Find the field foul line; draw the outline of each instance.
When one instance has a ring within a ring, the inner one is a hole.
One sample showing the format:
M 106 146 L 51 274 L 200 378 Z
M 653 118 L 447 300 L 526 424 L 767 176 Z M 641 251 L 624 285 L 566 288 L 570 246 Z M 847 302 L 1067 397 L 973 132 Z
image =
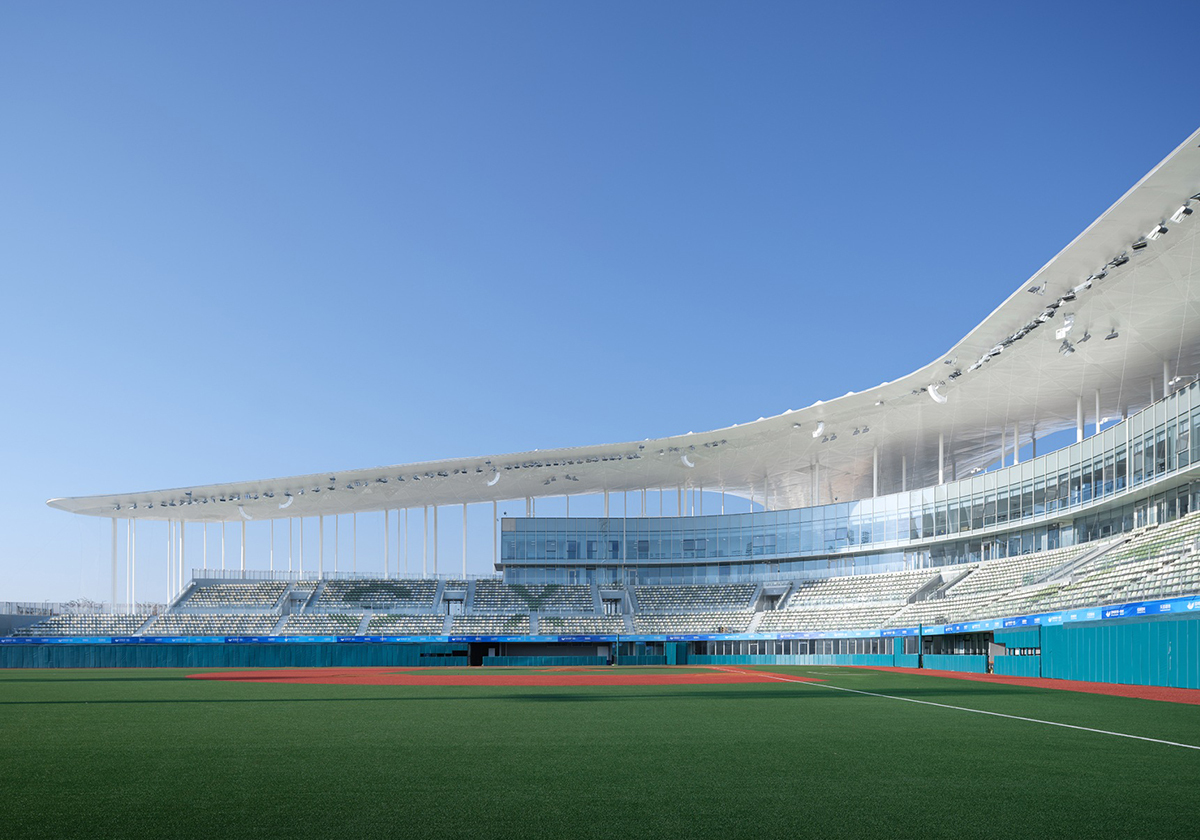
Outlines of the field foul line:
M 970 708 L 916 699 L 895 696 L 837 686 L 826 683 L 817 684 L 803 680 L 793 679 L 767 672 L 750 672 L 724 668 L 716 669 L 740 673 L 754 673 L 767 678 L 817 688 L 825 688 L 857 694 L 979 714 L 1053 726 L 1144 741 L 1195 750 L 1200 750 L 1200 746 L 1136 735 L 1014 715 Z

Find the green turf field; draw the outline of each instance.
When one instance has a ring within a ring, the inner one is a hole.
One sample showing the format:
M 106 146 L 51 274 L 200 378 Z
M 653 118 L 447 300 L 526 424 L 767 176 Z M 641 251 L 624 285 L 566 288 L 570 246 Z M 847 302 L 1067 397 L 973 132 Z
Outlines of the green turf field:
M 187 680 L 187 670 L 0 671 L 0 833 L 4 837 L 416 837 L 525 838 L 930 837 L 1195 837 L 1200 820 L 1200 751 L 797 684 L 556 688 L 308 686 Z M 833 685 L 1200 745 L 1200 707 L 856 669 L 771 667 L 778 674 L 817 674 Z

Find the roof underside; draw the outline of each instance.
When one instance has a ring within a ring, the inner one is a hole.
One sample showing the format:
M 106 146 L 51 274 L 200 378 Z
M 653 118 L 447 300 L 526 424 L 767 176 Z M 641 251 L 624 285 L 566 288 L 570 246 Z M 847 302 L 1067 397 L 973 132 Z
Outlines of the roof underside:
M 1115 418 L 1162 395 L 1165 361 L 1171 378 L 1197 371 L 1200 304 L 1191 292 L 1200 276 L 1200 198 L 1190 202 L 1195 212 L 1175 223 L 1170 217 L 1200 190 L 1199 130 L 944 355 L 899 380 L 780 415 L 709 432 L 642 441 L 467 458 L 174 489 L 50 500 L 50 506 L 75 513 L 107 517 L 209 521 L 278 518 L 686 486 L 771 498 L 773 508 L 813 505 L 813 465 L 818 465 L 820 502 L 858 498 L 871 494 L 874 450 L 878 446 L 883 493 L 898 490 L 903 458 L 910 488 L 936 482 L 939 434 L 953 457 L 946 470 L 962 477 L 997 460 L 1003 434 L 1017 423 L 1022 440 L 1074 427 L 1080 395 L 1091 424 L 1098 390 L 1102 417 Z M 1168 230 L 1154 241 L 1142 240 L 1161 223 Z M 1056 332 L 1068 326 L 1066 337 L 1069 354 Z M 896 340 L 903 341 L 906 325 L 896 324 Z

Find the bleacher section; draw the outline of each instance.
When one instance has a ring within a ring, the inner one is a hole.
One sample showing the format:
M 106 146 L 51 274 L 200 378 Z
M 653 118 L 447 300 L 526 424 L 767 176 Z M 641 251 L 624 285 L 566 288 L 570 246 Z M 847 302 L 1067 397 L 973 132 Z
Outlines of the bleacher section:
M 438 581 L 426 579 L 406 579 L 402 580 L 329 580 L 317 599 L 316 608 L 322 610 L 370 609 L 374 610 L 417 613 L 433 610 Z
M 594 604 L 590 585 L 560 585 L 556 584 L 536 585 L 505 584 L 495 580 L 477 580 L 472 608 L 474 612 L 501 613 L 510 613 L 526 611 L 537 612 L 594 612 Z
M 627 633 L 623 617 L 619 615 L 606 615 L 602 616 L 543 616 L 538 619 L 538 635 L 608 635 Z
M 461 635 L 528 635 L 530 631 L 530 621 L 528 613 L 514 615 L 460 615 L 454 617 L 451 633 Z
M 151 616 L 147 614 L 134 615 L 90 614 L 58 614 L 15 630 L 13 635 L 43 637 L 92 636 L 100 637 L 133 635 Z
M 880 627 L 887 618 L 896 612 L 896 606 L 865 606 L 812 607 L 778 610 L 765 613 L 757 629 L 761 632 L 819 631 L 838 629 L 870 629 Z
M 310 614 L 308 615 L 291 615 L 280 632 L 284 635 L 355 635 L 362 619 L 362 614 Z
M 915 571 L 843 576 L 799 583 L 788 602 L 788 609 L 803 608 L 813 605 L 860 603 L 901 603 L 914 593 L 918 588 L 938 574 L 938 570 L 923 569 Z
M 634 588 L 639 610 L 644 613 L 727 612 L 753 609 L 751 599 L 757 590 L 757 584 L 751 583 L 722 585 L 638 586 Z
M 388 615 L 373 615 L 369 623 L 367 633 L 373 635 L 442 635 L 445 622 L 445 616 L 438 614 L 408 615 L 386 614 Z
M 633 617 L 635 632 L 646 634 L 698 633 L 733 633 L 746 632 L 753 617 L 752 612 L 711 612 L 706 613 L 672 614 L 638 614 Z
M 218 636 L 267 635 L 357 635 L 367 614 L 366 634 L 391 636 L 492 635 L 572 635 L 683 634 L 860 630 L 942 624 L 1175 597 L 1200 596 L 1200 512 L 1166 524 L 1142 528 L 1120 538 L 977 563 L 889 573 L 777 582 L 663 586 L 637 585 L 611 609 L 633 609 L 633 615 L 596 613 L 597 595 L 620 591 L 621 585 L 510 585 L 499 580 L 365 579 L 233 581 L 197 580 L 170 612 L 158 616 L 67 613 L 49 616 L 13 631 L 23 637 Z M 755 612 L 788 592 L 783 608 Z M 453 598 L 439 598 L 439 593 L 456 592 Z
M 208 636 L 237 635 L 269 635 L 279 620 L 279 616 L 272 614 L 241 615 L 237 614 L 198 614 L 168 613 L 159 616 L 143 631 L 142 635 L 151 636 Z
M 275 606 L 287 587 L 286 583 L 281 581 L 239 582 L 223 582 L 199 582 L 192 590 L 189 596 L 179 605 L 183 608 L 216 608 L 237 607 L 270 609 Z

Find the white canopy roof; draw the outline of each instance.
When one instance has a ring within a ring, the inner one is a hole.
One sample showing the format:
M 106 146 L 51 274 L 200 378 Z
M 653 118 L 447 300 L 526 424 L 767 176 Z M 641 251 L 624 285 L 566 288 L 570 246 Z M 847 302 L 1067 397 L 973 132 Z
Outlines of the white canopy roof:
M 776 416 L 712 431 L 641 441 L 445 460 L 173 489 L 49 500 L 48 505 L 70 512 L 105 517 L 211 521 L 277 518 L 685 486 L 724 490 L 761 499 L 768 492 L 774 508 L 812 505 L 813 465 L 818 465 L 820 503 L 870 496 L 875 446 L 880 452 L 881 493 L 899 489 L 902 457 L 906 459 L 909 488 L 936 482 L 939 434 L 947 446 L 947 479 L 996 462 L 1003 433 L 1017 423 L 1022 440 L 1075 426 L 1079 397 L 1092 423 L 1097 390 L 1103 418 L 1149 403 L 1153 381 L 1161 398 L 1164 379 L 1197 371 L 1200 305 L 1191 293 L 1200 276 L 1200 133 L 1195 133 L 943 356 L 899 380 Z M 895 341 L 919 325 L 896 323 Z M 1194 213 L 1171 220 L 1190 199 Z M 1055 333 L 1069 325 L 1065 340 Z

